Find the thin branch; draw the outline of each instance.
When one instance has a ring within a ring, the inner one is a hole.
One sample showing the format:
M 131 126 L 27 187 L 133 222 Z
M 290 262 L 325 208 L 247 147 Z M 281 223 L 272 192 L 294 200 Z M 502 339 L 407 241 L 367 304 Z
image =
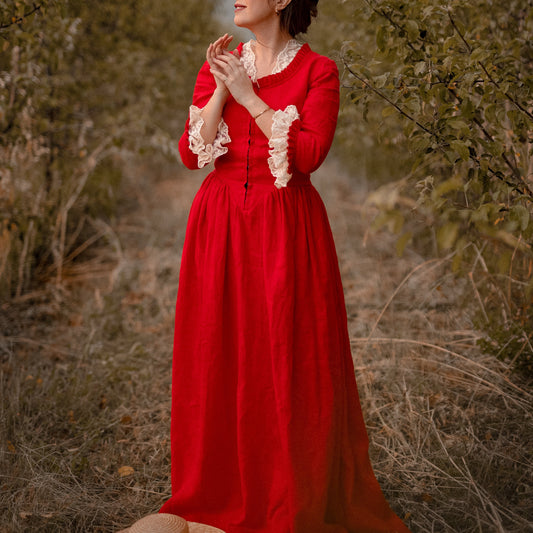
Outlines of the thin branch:
M 41 10 L 42 6 L 41 4 L 35 5 L 34 3 L 33 9 L 32 9 L 23 15 L 19 17 L 13 17 L 12 21 L 6 24 L 0 24 L 0 30 L 2 30 L 17 24 L 23 23 L 24 19 L 32 15 L 38 11 Z
M 359 81 L 365 86 L 370 89 L 396 109 L 399 113 L 409 120 L 415 123 L 419 128 L 423 130 L 427 133 L 432 136 L 437 136 L 434 132 L 430 130 L 419 122 L 413 117 L 404 111 L 398 104 L 393 101 L 386 95 L 358 74 L 352 70 L 344 58 L 343 60 L 344 66 L 351 75 Z
M 510 95 L 507 91 L 503 91 L 498 81 L 494 79 L 486 67 L 481 61 L 477 61 L 477 63 L 482 69 L 485 73 L 492 84 L 496 86 L 506 97 L 509 101 L 513 103 L 517 108 L 525 114 L 533 121 L 533 114 L 526 109 Z M 449 9 L 448 11 L 448 16 L 452 25 L 454 29 L 461 39 L 467 48 L 469 54 L 472 54 L 472 49 L 471 45 L 467 42 L 464 36 L 459 29 Z
M 500 177 L 497 172 L 489 167 L 489 172 L 498 179 L 504 182 L 511 187 L 517 192 L 533 199 L 533 193 L 524 179 L 519 170 L 509 159 L 506 153 L 502 153 L 501 157 L 511 171 L 513 175 L 521 184 L 523 189 L 519 188 L 515 183 L 512 183 Z M 435 134 L 424 127 L 412 117 L 411 117 L 389 99 L 385 97 L 382 93 L 360 78 L 357 78 L 363 83 L 392 105 L 403 115 L 414 122 L 425 131 L 431 134 Z M 385 18 L 392 25 L 397 29 L 406 32 L 402 25 L 395 21 L 393 17 L 384 10 L 379 10 L 368 0 L 364 2 L 377 14 Z M 474 117 L 472 120 L 480 129 L 487 140 L 494 142 L 494 138 L 487 130 L 480 120 Z M 448 15 L 455 30 L 463 41 L 469 53 L 473 53 L 471 47 L 459 30 L 449 11 Z M 461 104 L 462 100 L 453 89 L 447 85 L 437 73 L 436 76 L 440 83 L 444 84 L 455 99 Z M 407 38 L 405 41 L 408 47 L 414 52 L 419 52 Z M 478 62 L 482 69 L 486 71 L 486 69 L 482 63 Z M 426 52 L 424 51 L 426 58 L 429 59 Z M 479 164 L 472 156 L 473 161 Z M 347 67 L 350 72 L 354 75 L 352 71 Z M 527 110 L 523 110 L 528 114 Z

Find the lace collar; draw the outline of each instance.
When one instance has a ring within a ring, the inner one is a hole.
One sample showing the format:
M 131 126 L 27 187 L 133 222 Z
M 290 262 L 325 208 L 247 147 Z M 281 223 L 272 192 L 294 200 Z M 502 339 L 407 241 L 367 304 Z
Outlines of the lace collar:
M 297 54 L 303 44 L 295 39 L 291 39 L 287 43 L 284 49 L 279 53 L 275 64 L 271 74 L 276 74 L 282 71 L 290 64 Z M 241 59 L 247 73 L 253 82 L 257 82 L 257 71 L 255 63 L 255 55 L 254 51 L 255 43 L 254 39 L 243 44 Z

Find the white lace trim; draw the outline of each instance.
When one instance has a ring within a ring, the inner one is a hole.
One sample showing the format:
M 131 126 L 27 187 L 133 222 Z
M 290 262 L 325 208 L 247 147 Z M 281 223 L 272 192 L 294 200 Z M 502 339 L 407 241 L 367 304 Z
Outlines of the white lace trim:
M 289 130 L 293 122 L 299 118 L 299 113 L 295 105 L 290 105 L 284 110 L 278 110 L 273 114 L 272 133 L 269 143 L 270 150 L 269 151 L 270 156 L 268 160 L 269 167 L 272 174 L 276 179 L 274 184 L 277 188 L 286 187 L 288 182 L 292 176 L 288 170 L 289 165 L 288 156 L 288 136 Z
M 201 115 L 201 109 L 191 104 L 189 111 L 189 147 L 193 153 L 198 156 L 198 167 L 202 168 L 218 157 L 228 152 L 228 148 L 222 145 L 229 143 L 231 140 L 228 127 L 224 120 L 221 117 L 217 130 L 216 136 L 212 144 L 206 144 L 200 133 L 205 120 Z
M 286 68 L 290 64 L 304 44 L 294 39 L 290 39 L 287 43 L 283 50 L 279 53 L 275 64 L 271 74 L 275 74 L 280 72 Z M 241 61 L 248 75 L 254 83 L 257 81 L 257 71 L 255 61 L 255 55 L 254 51 L 255 43 L 253 39 L 243 44 L 241 56 Z

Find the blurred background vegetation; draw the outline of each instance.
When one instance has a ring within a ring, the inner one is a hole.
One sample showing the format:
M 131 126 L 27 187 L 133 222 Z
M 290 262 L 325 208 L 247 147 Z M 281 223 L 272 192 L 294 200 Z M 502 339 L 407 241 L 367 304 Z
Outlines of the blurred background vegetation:
M 531 375 L 533 371 L 533 49 L 533 2 L 521 0 L 503 2 L 496 0 L 415 0 L 363 0 L 356 2 L 328 2 L 321 6 L 329 39 L 324 49 L 332 49 L 343 73 L 344 101 L 338 133 L 338 146 L 346 164 L 365 169 L 365 177 L 373 190 L 366 201 L 379 209 L 374 228 L 385 227 L 398 235 L 397 250 L 400 255 L 408 243 L 427 257 L 448 257 L 451 270 L 468 281 L 472 291 L 463 305 L 468 307 L 476 328 L 484 333 L 480 347 Z
M 382 485 L 414 531 L 524 531 L 531 523 L 531 396 L 529 392 L 532 364 L 532 180 L 533 4 L 531 0 L 353 0 L 325 0 L 319 3 L 319 18 L 306 37 L 314 49 L 338 61 L 342 86 L 342 105 L 331 164 L 323 172 L 335 171 L 335 188 L 324 174 L 315 177 L 331 204 L 343 271 L 358 380 L 373 444 L 373 460 Z M 109 531 L 157 509 L 170 490 L 168 437 L 172 324 L 179 255 L 189 204 L 199 181 L 184 178 L 176 147 L 207 43 L 228 30 L 239 40 L 249 38 L 231 25 L 231 1 L 149 0 L 0 0 L 0 397 L 0 457 L 0 531 Z M 368 237 L 366 217 L 372 217 L 375 235 Z M 74 284 L 101 275 L 102 283 Z
M 44 0 L 39 2 L 23 1 L 0 1 L 0 132 L 0 297 L 19 298 L 50 280 L 60 285 L 76 259 L 87 260 L 92 244 L 108 234 L 108 223 L 120 201 L 117 193 L 125 163 L 139 156 L 154 157 L 154 153 L 177 157 L 176 137 L 182 126 L 196 73 L 202 61 L 205 45 L 215 34 L 215 24 L 211 17 L 215 3 L 163 0 L 152 2 L 145 0 L 119 1 Z

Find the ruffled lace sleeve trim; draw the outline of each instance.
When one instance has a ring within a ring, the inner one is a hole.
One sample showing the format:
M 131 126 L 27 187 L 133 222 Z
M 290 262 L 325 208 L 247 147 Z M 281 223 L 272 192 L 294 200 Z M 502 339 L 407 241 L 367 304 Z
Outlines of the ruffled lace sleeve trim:
M 274 184 L 277 188 L 286 187 L 288 182 L 292 177 L 289 166 L 289 134 L 292 124 L 299 120 L 299 113 L 295 105 L 290 105 L 284 110 L 278 110 L 273 114 L 272 133 L 269 143 L 270 150 L 269 151 L 270 156 L 268 160 L 269 167 L 272 174 L 276 179 Z
M 189 111 L 189 147 L 192 152 L 198 156 L 198 168 L 202 168 L 218 157 L 228 152 L 228 148 L 223 145 L 231 141 L 228 127 L 222 117 L 218 125 L 216 136 L 212 144 L 205 144 L 200 132 L 205 120 L 201 117 L 201 109 L 191 104 Z

